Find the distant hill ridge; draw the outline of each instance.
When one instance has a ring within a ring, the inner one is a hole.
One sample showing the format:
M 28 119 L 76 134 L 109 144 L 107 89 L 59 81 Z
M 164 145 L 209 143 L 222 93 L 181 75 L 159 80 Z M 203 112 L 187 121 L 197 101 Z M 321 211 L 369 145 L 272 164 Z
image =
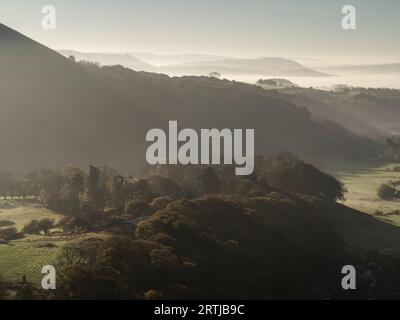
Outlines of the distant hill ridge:
M 353 134 L 334 123 L 319 123 L 312 121 L 308 110 L 282 100 L 269 97 L 266 91 L 259 87 L 236 82 L 205 77 L 191 77 L 171 78 L 165 75 L 137 72 L 118 66 L 101 68 L 96 66 L 79 64 L 7 27 L 0 24 L 0 90 L 1 102 L 0 133 L 1 167 L 13 165 L 27 169 L 60 166 L 70 163 L 84 166 L 88 164 L 109 165 L 123 172 L 138 170 L 145 165 L 146 133 L 153 128 L 165 128 L 170 120 L 177 120 L 181 127 L 200 128 L 253 128 L 256 132 L 256 153 L 263 154 L 288 151 L 302 157 L 326 157 L 363 158 L 373 156 L 377 147 L 373 141 Z
M 212 72 L 218 72 L 223 75 L 244 74 L 286 76 L 294 76 L 317 77 L 329 76 L 328 74 L 313 70 L 302 65 L 292 60 L 276 57 L 269 57 L 253 59 L 242 59 L 203 55 L 174 55 L 170 56 L 149 54 L 135 54 L 144 59 L 149 59 L 155 62 L 163 59 L 164 63 L 160 66 L 156 66 L 137 58 L 134 54 L 120 53 L 86 53 L 69 50 L 59 50 L 60 53 L 67 57 L 72 55 L 78 60 L 84 60 L 97 62 L 103 65 L 121 65 L 139 71 L 161 72 L 164 73 L 184 75 L 206 75 Z M 179 63 L 172 63 L 180 59 L 193 59 L 194 61 Z M 197 61 L 201 58 L 207 59 L 203 61 Z M 171 62 L 166 64 L 165 61 Z
M 132 56 L 132 55 L 125 53 L 97 53 L 95 52 L 91 53 L 87 53 L 71 50 L 59 50 L 59 53 L 67 57 L 72 56 L 78 61 L 82 60 L 100 63 L 102 65 L 123 65 L 138 71 L 148 71 L 154 69 L 152 65 Z
M 296 76 L 315 77 L 330 76 L 328 74 L 313 70 L 302 65 L 292 60 L 276 57 L 264 57 L 266 58 L 250 59 L 237 59 L 221 60 L 213 62 L 196 62 L 173 65 L 174 66 L 167 66 L 162 69 L 164 72 L 187 73 L 191 73 L 196 74 L 201 73 L 206 74 L 210 72 L 218 72 L 222 74 L 251 74 L 271 76 Z

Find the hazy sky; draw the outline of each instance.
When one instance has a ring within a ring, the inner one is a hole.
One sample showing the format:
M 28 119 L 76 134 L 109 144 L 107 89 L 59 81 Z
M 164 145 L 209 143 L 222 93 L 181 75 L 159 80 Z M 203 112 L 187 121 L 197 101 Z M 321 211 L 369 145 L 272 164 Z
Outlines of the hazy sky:
M 278 0 L 128 0 L 0 0 L 0 22 L 13 28 L 54 49 L 71 49 L 87 51 L 127 52 L 131 51 L 163 53 L 206 53 L 239 56 L 259 56 L 318 57 L 325 59 L 341 59 L 359 63 L 365 61 L 383 62 L 400 60 L 400 0 Z M 347 4 L 353 4 L 357 10 L 357 31 L 346 31 L 341 28 L 341 7 Z M 54 5 L 57 10 L 57 29 L 53 31 L 46 31 L 41 28 L 41 7 L 46 4 Z

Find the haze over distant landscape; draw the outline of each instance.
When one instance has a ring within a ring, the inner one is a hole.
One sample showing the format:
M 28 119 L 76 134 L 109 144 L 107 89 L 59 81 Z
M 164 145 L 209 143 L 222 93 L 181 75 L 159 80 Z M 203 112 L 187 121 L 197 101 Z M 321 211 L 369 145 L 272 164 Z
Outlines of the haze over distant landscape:
M 354 14 L 349 25 L 343 23 L 343 1 L 291 0 L 218 1 L 164 0 L 145 1 L 133 0 L 53 0 L 47 17 L 41 0 L 0 0 L 0 286 L 0 299 L 50 300 L 54 299 L 195 300 L 291 299 L 400 299 L 400 84 L 399 0 L 352 0 Z M 357 290 L 344 290 L 342 268 L 353 264 L 357 270 Z M 43 291 L 43 265 L 56 267 L 56 287 Z
M 173 76 L 192 75 L 208 75 L 213 72 L 217 72 L 224 78 L 232 80 L 254 83 L 261 78 L 268 77 L 285 77 L 302 86 L 328 89 L 337 84 L 343 84 L 351 86 L 372 87 L 378 88 L 383 87 L 400 89 L 400 63 L 349 65 L 333 65 L 327 61 L 302 57 L 289 59 L 278 57 L 248 58 L 247 59 L 210 55 L 192 54 L 165 55 L 145 53 L 88 53 L 70 50 L 59 50 L 60 53 L 67 57 L 72 56 L 79 60 L 98 62 L 102 65 L 114 65 L 118 64 L 139 71 L 163 73 Z
M 400 88 L 400 84 L 397 77 L 400 52 L 396 23 L 398 18 L 395 14 L 400 10 L 398 1 L 388 0 L 384 3 L 357 0 L 352 3 L 357 9 L 357 30 L 344 31 L 341 26 L 341 6 L 335 0 L 321 4 L 311 0 L 303 1 L 301 7 L 294 0 L 286 0 L 279 3 L 257 0 L 246 5 L 244 10 L 241 1 L 221 1 L 217 3 L 208 0 L 197 3 L 178 0 L 160 1 L 150 4 L 140 1 L 121 1 L 115 6 L 104 0 L 93 12 L 91 0 L 81 4 L 76 0 L 65 2 L 54 0 L 52 4 L 59 9 L 57 31 L 44 31 L 38 22 L 38 8 L 42 2 L 33 0 L 26 3 L 22 0 L 16 0 L 12 6 L 5 2 L 1 2 L 2 22 L 21 31 L 53 49 L 80 52 L 79 58 L 100 61 L 103 65 L 120 64 L 138 70 L 152 71 L 176 75 L 205 75 L 211 72 L 218 72 L 225 78 L 254 83 L 258 78 L 268 76 L 296 76 L 299 84 L 305 86 L 328 87 L 334 84 L 346 84 L 356 86 L 387 87 Z M 286 59 L 301 64 L 303 70 L 286 70 L 281 66 L 263 68 L 263 59 L 272 57 Z M 355 65 L 359 71 L 369 71 L 362 77 L 354 77 Z M 22 18 L 19 10 L 23 5 L 25 13 Z M 243 64 L 246 60 L 252 63 L 252 67 Z M 258 67 L 258 74 L 253 66 Z M 325 77 L 326 73 L 334 76 Z
M 306 57 L 325 60 L 334 64 L 377 63 L 396 62 L 400 54 L 397 28 L 399 2 L 395 0 L 388 0 L 383 3 L 372 1 L 355 0 L 351 2 L 357 9 L 357 29 L 348 32 L 341 27 L 341 9 L 343 4 L 337 1 L 325 1 L 305 0 L 300 4 L 294 0 L 275 1 L 255 0 L 245 6 L 238 0 L 229 0 L 217 1 L 207 0 L 199 2 L 179 0 L 162 1 L 158 0 L 148 3 L 144 1 L 119 1 L 115 4 L 105 0 L 99 1 L 89 0 L 84 2 L 77 0 L 65 1 L 53 0 L 52 4 L 58 9 L 57 31 L 42 30 L 40 23 L 40 10 L 43 4 L 40 0 L 23 1 L 17 0 L 12 2 L 2 1 L 0 7 L 2 14 L 2 23 L 22 31 L 27 35 L 54 49 L 70 49 L 86 52 L 147 52 L 159 54 L 205 53 L 227 57 L 250 58 L 274 56 L 281 57 Z
M 10 88 L 30 79 L 33 67 L 40 76 L 31 85 L 37 87 L 34 91 L 43 92 L 47 84 L 46 76 L 51 80 L 47 100 L 42 93 L 40 108 L 50 110 L 45 118 L 53 120 L 44 126 L 38 124 L 43 120 L 39 117 L 32 138 L 44 128 L 54 125 L 55 132 L 61 113 L 64 123 L 71 121 L 71 135 L 76 135 L 80 143 L 68 143 L 67 134 L 56 133 L 63 142 L 62 150 L 43 160 L 39 157 L 41 144 L 44 151 L 50 145 L 59 143 L 42 133 L 44 137 L 32 152 L 38 152 L 38 161 L 61 164 L 66 159 L 86 163 L 92 158 L 105 163 L 116 164 L 125 170 L 130 162 L 139 165 L 143 162 L 143 152 L 133 154 L 123 147 L 126 157 L 117 154 L 121 148 L 112 141 L 123 141 L 122 135 L 135 132 L 133 145 L 143 148 L 142 138 L 147 128 L 164 125 L 169 118 L 189 120 L 188 109 L 193 114 L 200 113 L 195 122 L 190 120 L 192 126 L 200 128 L 203 118 L 197 104 L 206 103 L 205 89 L 207 81 L 228 91 L 218 93 L 228 95 L 229 88 L 237 86 L 242 91 L 254 94 L 272 110 L 257 109 L 250 116 L 257 124 L 264 110 L 272 124 L 267 128 L 259 123 L 261 130 L 271 130 L 270 136 L 278 134 L 273 119 L 283 117 L 303 123 L 280 133 L 280 142 L 266 140 L 262 147 L 266 152 L 287 151 L 309 158 L 331 155 L 357 156 L 376 153 L 376 141 L 361 140 L 379 137 L 399 131 L 393 116 L 398 96 L 391 100 L 382 94 L 387 110 L 373 111 L 374 97 L 368 97 L 369 108 L 358 106 L 358 101 L 351 95 L 342 94 L 341 98 L 321 97 L 310 91 L 299 92 L 298 100 L 281 94 L 286 85 L 302 88 L 314 88 L 328 91 L 345 86 L 353 87 L 400 88 L 398 55 L 400 48 L 391 26 L 397 21 L 391 12 L 399 7 L 397 2 L 389 1 L 382 13 L 377 3 L 357 1 L 355 5 L 360 13 L 356 30 L 346 31 L 341 26 L 341 7 L 332 3 L 316 6 L 311 16 L 304 8 L 314 8 L 314 1 L 308 0 L 294 12 L 294 1 L 286 1 L 279 5 L 271 1 L 257 1 L 246 7 L 251 18 L 245 17 L 246 24 L 237 18 L 243 18 L 240 2 L 232 1 L 228 9 L 220 3 L 212 5 L 213 10 L 209 11 L 209 3 L 194 4 L 176 0 L 170 2 L 168 7 L 162 2 L 152 6 L 139 2 L 121 2 L 119 7 L 104 3 L 93 15 L 88 4 L 79 5 L 79 13 L 71 24 L 67 22 L 78 2 L 72 1 L 67 4 L 55 1 L 59 17 L 56 30 L 43 30 L 34 21 L 37 17 L 28 8 L 38 4 L 34 0 L 27 5 L 27 16 L 21 20 L 15 6 L 10 7 L 4 2 L 0 6 L 5 13 L 2 19 L 18 30 L 2 26 L 3 42 L 2 61 L 10 74 L 3 72 L 1 81 Z M 343 140 L 327 147 L 326 141 L 315 141 L 311 151 L 310 136 L 330 135 L 320 123 L 321 119 L 335 122 L 342 126 L 334 129 Z M 90 139 L 107 121 L 122 124 L 128 121 L 137 123 L 131 131 L 128 125 L 121 125 L 101 139 Z M 179 83 L 188 85 L 199 91 L 199 99 L 191 99 L 192 108 L 184 107 L 190 93 L 179 91 Z M 366 19 L 373 14 L 384 33 L 375 38 L 376 28 L 366 23 Z M 296 14 L 301 16 L 301 43 L 295 30 L 297 26 L 291 19 Z M 28 95 L 22 95 L 20 108 L 32 113 Z M 55 93 L 64 91 L 62 83 L 69 83 L 70 99 L 66 100 Z M 241 114 L 230 114 L 228 104 L 225 111 L 231 115 L 223 121 L 234 123 L 241 118 Z M 94 28 L 92 24 L 106 13 L 111 19 Z M 220 104 L 215 120 L 216 126 L 225 117 Z M 278 24 L 276 11 L 287 14 L 285 24 Z M 144 89 L 135 96 L 136 87 L 127 80 L 133 78 Z M 299 106 L 311 111 L 311 119 L 299 114 Z M 140 18 L 151 9 L 154 14 L 151 22 Z M 90 121 L 91 130 L 84 129 L 87 118 L 97 117 L 99 121 Z M 83 107 L 77 123 L 73 107 Z M 58 99 L 59 113 L 54 110 L 51 97 Z M 277 79 L 281 85 L 271 87 L 267 79 Z M 11 154 L 1 161 L 16 165 Z M 173 9 L 184 7 L 191 10 L 187 15 Z M 4 128 L 12 124 L 3 113 Z M 141 121 L 127 117 L 140 112 Z M 373 117 L 379 113 L 385 121 L 376 121 Z M 320 107 L 322 103 L 330 104 L 329 111 Z M 2 99 L 13 100 L 6 91 Z M 352 108 L 342 108 L 342 99 Z M 128 19 L 127 12 L 131 13 L 137 20 Z M 210 106 L 219 102 L 216 95 L 214 102 L 207 102 Z M 294 139 L 289 130 L 298 130 Z M 22 150 L 14 143 L 13 147 L 17 153 Z M 80 88 L 84 82 L 87 89 L 84 93 Z M 254 107 L 250 105 L 239 105 L 242 109 Z M 244 83 L 258 84 L 248 88 Z M 114 110 L 107 110 L 107 105 L 113 105 Z M 25 48 L 25 53 L 18 52 L 18 48 Z M 235 82 L 217 81 L 225 78 Z M 212 29 L 212 21 L 219 24 Z M 279 33 L 272 27 L 279 25 Z M 58 79 L 57 74 L 63 74 L 63 79 Z M 98 63 L 97 69 L 89 63 Z M 12 66 L 21 73 L 12 72 Z M 78 133 L 87 130 L 84 137 Z M 288 107 L 288 102 L 297 108 Z M 25 161 L 20 156 L 18 162 Z M 257 91 L 260 85 L 264 90 Z

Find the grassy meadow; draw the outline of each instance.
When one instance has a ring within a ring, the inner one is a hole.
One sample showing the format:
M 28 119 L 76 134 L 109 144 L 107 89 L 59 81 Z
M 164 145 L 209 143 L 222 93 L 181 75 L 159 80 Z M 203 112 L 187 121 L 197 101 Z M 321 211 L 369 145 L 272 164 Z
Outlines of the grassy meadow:
M 43 236 L 28 236 L 22 239 L 0 244 L 0 277 L 13 280 L 21 280 L 22 276 L 26 276 L 28 280 L 38 285 L 40 282 L 41 270 L 44 265 L 54 263 L 56 258 L 66 241 L 55 241 L 51 240 L 52 246 L 48 245 L 49 239 Z M 18 200 L 0 200 L 0 220 L 12 221 L 19 232 L 28 223 L 32 220 L 38 220 L 47 218 L 52 219 L 56 222 L 62 217 L 60 215 L 48 210 L 37 204 L 26 201 Z
M 55 230 L 50 236 L 40 235 L 27 235 L 22 239 L 10 241 L 7 243 L 0 243 L 0 278 L 15 281 L 21 280 L 22 276 L 26 276 L 28 281 L 39 287 L 42 277 L 41 270 L 43 266 L 50 264 L 55 264 L 62 249 L 66 244 L 88 237 L 93 236 L 93 234 L 88 234 L 69 236 L 62 236 Z M 28 223 L 32 220 L 39 220 L 47 218 L 54 220 L 56 224 L 62 217 L 62 216 L 50 210 L 45 209 L 41 205 L 21 200 L 11 200 L 0 200 L 0 220 L 6 220 L 14 222 L 14 225 L 19 231 Z
M 28 223 L 33 220 L 39 220 L 47 218 L 54 220 L 56 224 L 63 216 L 50 210 L 45 209 L 39 204 L 33 202 L 20 200 L 21 199 L 12 200 L 8 199 L 6 200 L 0 200 L 0 220 L 7 220 L 11 221 L 15 223 L 14 227 L 15 227 L 20 231 Z
M 386 214 L 400 209 L 400 200 L 394 200 L 388 201 L 378 198 L 377 191 L 380 185 L 391 180 L 400 180 L 400 172 L 392 172 L 393 166 L 397 166 L 400 164 L 389 163 L 363 162 L 336 162 L 334 163 L 329 163 L 319 166 L 322 170 L 334 176 L 344 184 L 348 192 L 345 195 L 345 200 L 341 202 L 347 206 L 370 214 L 374 214 L 378 210 Z M 384 217 L 380 217 L 380 219 L 393 223 L 400 226 L 400 215 L 385 215 Z
M 0 278 L 11 280 L 21 280 L 24 275 L 30 281 L 39 287 L 42 276 L 41 270 L 44 265 L 56 263 L 59 254 L 64 246 L 74 241 L 78 241 L 90 237 L 97 237 L 102 235 L 91 233 L 65 236 L 55 228 L 50 235 L 27 235 L 22 239 L 10 241 L 6 243 L 0 243 Z M 400 180 L 400 172 L 390 171 L 397 164 L 386 164 L 371 162 L 353 163 L 345 162 L 338 162 L 332 163 L 326 162 L 317 166 L 322 170 L 334 176 L 342 182 L 348 191 L 345 195 L 346 199 L 342 203 L 347 206 L 372 215 L 378 210 L 386 213 L 400 209 L 400 201 L 384 201 L 378 198 L 377 190 L 381 184 L 391 180 Z M 51 219 L 57 223 L 63 216 L 53 211 L 46 209 L 39 204 L 18 199 L 14 200 L 0 200 L 0 221 L 12 221 L 19 231 L 32 220 Z M 400 226 L 400 215 L 383 215 L 375 218 Z M 354 231 L 353 227 L 348 227 Z

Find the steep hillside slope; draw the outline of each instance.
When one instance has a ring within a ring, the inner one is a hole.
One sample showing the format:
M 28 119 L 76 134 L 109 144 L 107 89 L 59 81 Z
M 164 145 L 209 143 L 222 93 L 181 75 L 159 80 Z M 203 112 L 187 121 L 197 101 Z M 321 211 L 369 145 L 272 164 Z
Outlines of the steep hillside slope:
M 171 78 L 167 76 L 133 71 L 119 66 L 99 68 L 93 65 L 76 63 L 5 26 L 0 24 L 0 87 L 1 105 L 0 132 L 1 166 L 18 166 L 23 168 L 52 167 L 72 163 L 85 166 L 89 163 L 110 165 L 124 171 L 136 170 L 145 163 L 145 135 L 148 130 L 158 127 L 166 127 L 169 120 L 179 120 L 179 126 L 196 128 L 256 128 L 256 152 L 260 154 L 288 151 L 300 156 L 313 157 L 370 157 L 375 154 L 377 146 L 370 140 L 355 135 L 333 123 L 320 124 L 312 121 L 308 111 L 289 102 L 269 97 L 261 88 L 240 83 L 201 77 Z

